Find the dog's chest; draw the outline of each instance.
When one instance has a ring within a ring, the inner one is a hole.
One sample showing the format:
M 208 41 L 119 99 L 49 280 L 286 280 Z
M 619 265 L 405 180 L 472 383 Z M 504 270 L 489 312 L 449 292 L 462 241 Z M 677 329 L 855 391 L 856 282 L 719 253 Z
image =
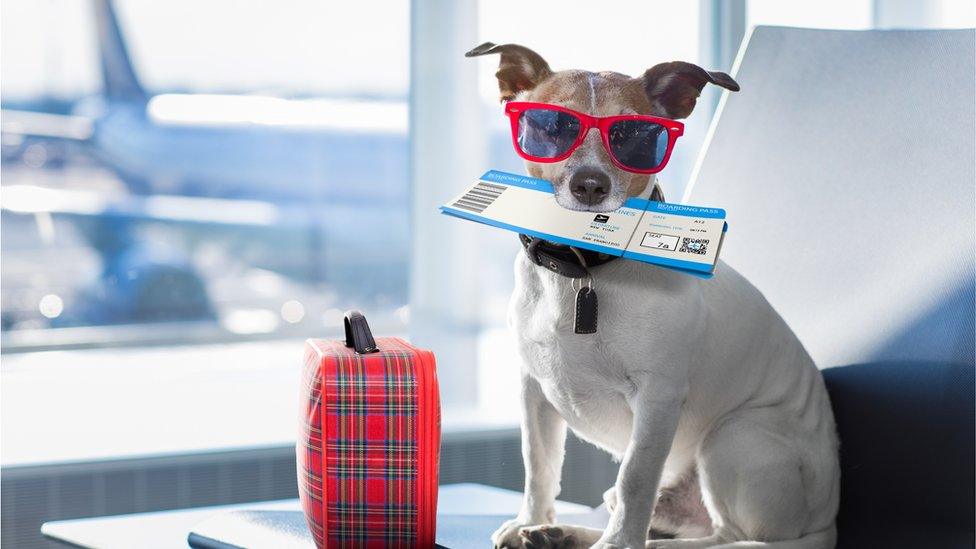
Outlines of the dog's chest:
M 526 265 L 519 265 L 515 293 L 511 304 L 510 321 L 518 335 L 526 371 L 538 381 L 547 398 L 572 428 L 582 436 L 616 453 L 622 451 L 630 434 L 632 415 L 624 397 L 629 385 L 623 364 L 610 360 L 608 350 L 612 344 L 599 330 L 596 334 L 576 334 L 573 330 L 575 293 L 568 279 L 558 278 L 545 272 L 535 273 L 537 267 L 525 261 Z

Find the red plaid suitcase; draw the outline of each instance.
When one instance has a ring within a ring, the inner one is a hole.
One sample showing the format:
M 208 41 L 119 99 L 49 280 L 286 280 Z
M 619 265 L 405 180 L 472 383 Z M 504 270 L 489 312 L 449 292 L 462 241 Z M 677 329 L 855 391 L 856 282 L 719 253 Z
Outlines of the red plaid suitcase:
M 397 338 L 373 338 L 363 315 L 351 310 L 345 317 L 346 342 L 311 339 L 306 342 L 297 459 L 300 500 L 310 529 L 318 547 L 343 548 L 434 547 L 440 440 L 440 408 L 434 354 Z

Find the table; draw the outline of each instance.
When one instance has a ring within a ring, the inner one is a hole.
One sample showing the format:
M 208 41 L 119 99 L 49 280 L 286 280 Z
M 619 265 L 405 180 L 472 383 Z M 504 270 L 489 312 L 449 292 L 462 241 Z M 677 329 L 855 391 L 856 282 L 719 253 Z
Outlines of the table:
M 219 513 L 232 510 L 300 511 L 299 501 L 295 499 L 169 511 L 48 522 L 42 525 L 42 533 L 47 537 L 75 547 L 98 549 L 128 549 L 135 547 L 146 549 L 188 548 L 187 536 L 195 525 Z M 514 516 L 521 503 L 521 493 L 477 484 L 465 483 L 441 486 L 439 491 L 438 514 L 438 543 L 451 549 L 487 546 L 490 534 L 504 521 Z M 585 506 L 557 500 L 556 509 L 562 520 L 597 526 L 605 523 L 605 514 Z

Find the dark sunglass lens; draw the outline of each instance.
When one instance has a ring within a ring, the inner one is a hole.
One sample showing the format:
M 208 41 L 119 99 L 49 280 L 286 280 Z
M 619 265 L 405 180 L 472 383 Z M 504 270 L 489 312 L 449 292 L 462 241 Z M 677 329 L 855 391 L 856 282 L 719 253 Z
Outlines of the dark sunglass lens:
M 627 120 L 614 123 L 609 130 L 609 141 L 612 154 L 623 165 L 640 170 L 649 170 L 660 166 L 664 159 L 667 150 L 669 138 L 667 130 L 663 125 L 641 120 Z
M 540 109 L 530 109 L 522 113 L 519 118 L 517 139 L 519 146 L 523 152 L 529 155 L 542 158 L 556 158 L 566 153 L 575 142 L 580 132 L 580 121 L 574 116 L 560 111 Z

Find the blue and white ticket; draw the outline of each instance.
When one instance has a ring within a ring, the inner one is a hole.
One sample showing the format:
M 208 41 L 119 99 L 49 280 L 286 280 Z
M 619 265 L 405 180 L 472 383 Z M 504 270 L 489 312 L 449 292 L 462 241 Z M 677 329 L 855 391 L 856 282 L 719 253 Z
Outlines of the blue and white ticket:
M 618 210 L 602 213 L 569 210 L 558 205 L 550 181 L 492 170 L 484 174 L 477 183 L 440 208 L 442 213 L 559 243 L 680 270 L 705 277 L 710 277 L 716 263 L 727 226 L 723 209 L 701 207 L 630 198 Z

